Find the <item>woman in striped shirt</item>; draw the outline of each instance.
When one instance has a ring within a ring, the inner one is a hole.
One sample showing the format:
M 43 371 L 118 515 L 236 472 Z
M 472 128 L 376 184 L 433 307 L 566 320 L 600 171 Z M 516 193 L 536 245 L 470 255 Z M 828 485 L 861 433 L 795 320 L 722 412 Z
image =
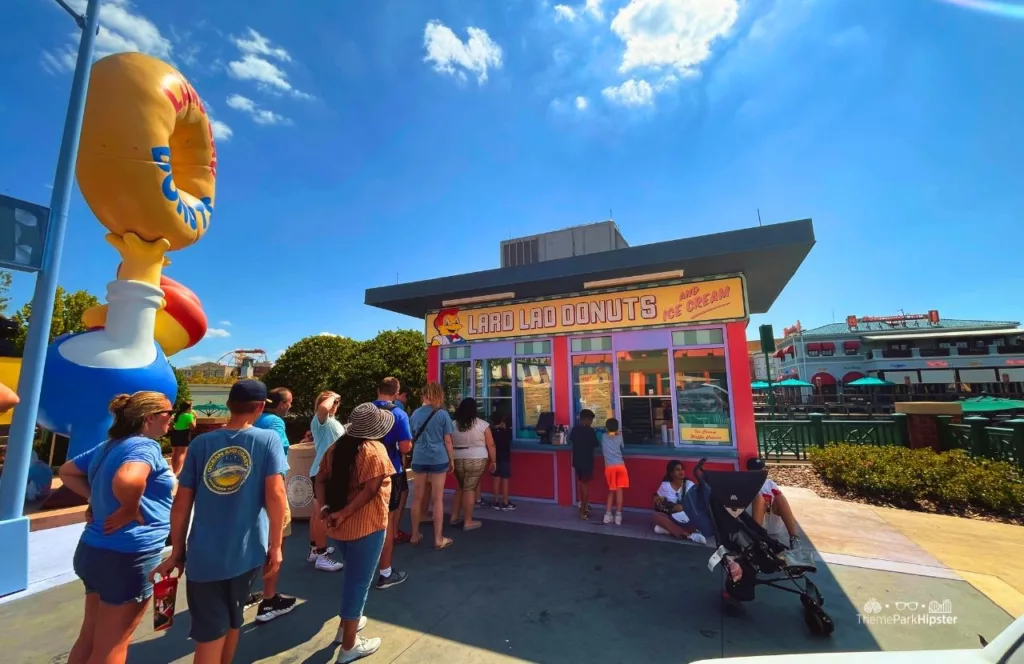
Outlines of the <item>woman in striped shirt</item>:
M 384 446 L 379 441 L 394 427 L 394 414 L 365 402 L 353 410 L 343 436 L 325 452 L 316 477 L 315 493 L 318 503 L 323 506 L 317 516 L 325 522 L 327 536 L 337 543 L 336 550 L 345 565 L 340 613 L 341 622 L 335 641 L 343 646 L 336 662 L 343 664 L 374 654 L 381 645 L 381 638 L 365 638 L 357 634 L 367 624 L 363 612 L 370 587 L 377 574 L 377 568 L 388 525 L 388 509 L 391 492 L 391 477 L 395 471 Z

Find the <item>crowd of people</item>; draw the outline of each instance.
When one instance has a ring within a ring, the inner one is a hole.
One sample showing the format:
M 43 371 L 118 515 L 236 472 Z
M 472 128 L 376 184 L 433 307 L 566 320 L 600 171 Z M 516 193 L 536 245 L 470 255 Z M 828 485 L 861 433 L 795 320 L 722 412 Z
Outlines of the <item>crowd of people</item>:
M 297 600 L 278 591 L 284 540 L 292 531 L 285 485 L 290 447 L 284 421 L 292 407 L 293 395 L 286 387 L 269 390 L 258 380 L 241 380 L 231 387 L 227 402 L 228 422 L 193 438 L 197 420 L 188 401 L 174 407 L 165 395 L 153 391 L 118 396 L 109 403 L 113 421 L 106 441 L 65 463 L 59 471 L 65 486 L 88 499 L 87 522 L 74 557 L 74 570 L 85 586 L 85 607 L 80 633 L 68 658 L 69 664 L 122 663 L 158 579 L 184 575 L 196 664 L 225 664 L 233 661 L 246 608 L 257 606 L 256 621 L 267 622 L 292 611 Z M 485 422 L 472 398 L 463 399 L 450 416 L 440 384 L 431 381 L 422 389 L 422 406 L 406 414 L 407 395 L 394 377 L 380 381 L 376 400 L 356 406 L 344 425 L 336 418 L 341 396 L 328 390 L 317 396 L 306 439 L 315 447 L 310 470 L 314 491 L 307 560 L 317 571 L 343 572 L 336 644 L 340 645 L 337 663 L 351 662 L 377 652 L 382 640 L 363 636 L 365 604 L 372 588 L 384 590 L 402 583 L 409 575 L 393 566 L 396 542 L 422 543 L 421 523 L 431 523 L 434 549 L 443 550 L 455 543 L 445 532 L 443 494 L 447 475 L 453 474 L 457 483 L 448 527 L 471 531 L 481 527 L 473 512 L 482 505 L 481 489 L 485 472 L 493 478 L 492 509 L 510 510 L 511 422 L 503 414 Z M 597 448 L 603 452 L 608 490 L 603 523 L 621 525 L 623 518 L 623 493 L 630 485 L 617 420 L 607 419 L 601 440 L 593 427 L 594 413 L 584 409 L 570 435 L 580 518 L 590 518 L 589 491 Z M 688 485 L 682 463 L 672 459 L 654 501 L 654 528 L 660 533 L 704 544 L 705 537 L 689 524 L 682 504 Z M 759 522 L 779 518 L 782 530 L 795 539 L 797 529 L 786 499 L 769 479 L 751 510 Z M 411 534 L 398 530 L 408 497 L 407 467 L 418 488 L 411 509 Z M 163 456 L 158 440 L 170 433 L 172 449 L 170 464 Z

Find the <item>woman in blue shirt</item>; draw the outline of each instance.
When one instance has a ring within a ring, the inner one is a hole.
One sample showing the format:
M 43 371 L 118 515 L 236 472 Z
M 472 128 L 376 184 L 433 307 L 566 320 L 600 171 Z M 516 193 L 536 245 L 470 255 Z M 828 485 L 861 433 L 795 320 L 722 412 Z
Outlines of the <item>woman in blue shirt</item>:
M 411 509 L 413 533 L 410 542 L 417 545 L 421 540 L 420 520 L 428 505 L 427 500 L 428 483 L 433 508 L 434 544 L 436 549 L 443 549 L 452 544 L 452 539 L 443 536 L 443 522 L 444 518 L 443 495 L 446 476 L 453 468 L 452 436 L 454 425 L 444 405 L 444 391 L 438 382 L 430 382 L 424 388 L 422 395 L 424 405 L 413 412 L 410 418 L 410 428 L 413 434 L 412 468 L 417 495 Z
M 153 588 L 148 575 L 161 562 L 161 553 L 170 531 L 170 511 L 175 480 L 156 439 L 167 434 L 174 408 L 162 393 L 145 391 L 116 396 L 109 404 L 114 422 L 108 431 L 109 439 L 65 463 L 59 470 L 64 486 L 89 500 L 87 523 L 74 556 L 74 569 L 85 585 L 86 599 L 82 628 L 68 659 L 69 663 L 83 663 L 87 661 L 124 662 L 133 632 L 142 618 Z
M 325 453 L 345 432 L 344 426 L 335 418 L 340 402 L 340 395 L 330 391 L 324 391 L 315 400 L 315 414 L 310 423 L 310 430 L 314 444 L 314 456 L 308 476 L 314 482 Z M 327 546 L 326 526 L 321 519 L 311 518 L 309 523 L 310 533 L 310 550 L 306 561 L 313 563 L 316 570 L 334 572 L 343 569 L 343 563 L 333 559 L 334 548 Z M 314 497 L 314 515 L 320 513 L 322 507 Z

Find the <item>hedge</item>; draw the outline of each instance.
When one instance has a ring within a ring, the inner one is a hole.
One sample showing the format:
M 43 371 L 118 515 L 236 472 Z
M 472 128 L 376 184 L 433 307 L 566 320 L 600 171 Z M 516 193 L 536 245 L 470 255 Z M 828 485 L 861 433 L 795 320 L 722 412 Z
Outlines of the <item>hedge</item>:
M 929 449 L 910 449 L 894 446 L 881 447 L 840 444 L 809 450 L 809 460 L 824 482 L 839 492 L 875 502 L 911 509 L 927 508 L 929 503 L 938 511 L 960 514 L 974 512 L 1018 520 L 1024 519 L 1024 481 L 1012 464 L 970 457 L 962 450 L 937 453 Z

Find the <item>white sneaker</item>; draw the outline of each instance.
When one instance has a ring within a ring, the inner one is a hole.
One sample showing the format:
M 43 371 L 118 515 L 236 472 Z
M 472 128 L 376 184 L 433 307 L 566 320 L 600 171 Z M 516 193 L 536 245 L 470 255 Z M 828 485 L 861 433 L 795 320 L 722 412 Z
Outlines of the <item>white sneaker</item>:
M 334 643 L 337 644 L 341 644 L 343 641 L 343 628 L 341 624 L 339 625 Z M 366 627 L 367 619 L 365 615 L 360 617 L 357 627 L 357 633 L 362 631 Z
M 315 563 L 321 554 L 317 553 L 315 547 L 311 547 L 307 556 L 307 562 L 311 563 Z M 334 547 L 326 547 L 324 554 L 329 556 L 334 553 L 335 550 Z
M 382 640 L 378 637 L 370 638 L 365 638 L 358 635 L 356 641 L 352 649 L 348 650 L 342 649 L 339 653 L 336 664 L 344 664 L 355 661 L 373 654 L 380 648 Z
M 603 523 L 606 524 L 610 524 L 613 520 L 613 516 L 610 512 L 606 512 L 604 515 L 603 519 Z
M 615 525 L 621 525 L 622 523 L 622 514 L 620 513 L 616 513 L 614 519 Z
M 656 534 L 663 535 L 670 535 L 669 531 L 659 525 L 655 525 L 654 527 L 654 531 Z
M 695 532 L 690 535 L 688 539 L 696 543 L 701 544 L 707 544 L 707 540 L 700 532 Z
M 315 569 L 320 571 L 335 572 L 340 571 L 345 565 L 341 562 L 337 561 L 330 557 L 329 553 L 325 553 L 318 556 L 315 563 Z

